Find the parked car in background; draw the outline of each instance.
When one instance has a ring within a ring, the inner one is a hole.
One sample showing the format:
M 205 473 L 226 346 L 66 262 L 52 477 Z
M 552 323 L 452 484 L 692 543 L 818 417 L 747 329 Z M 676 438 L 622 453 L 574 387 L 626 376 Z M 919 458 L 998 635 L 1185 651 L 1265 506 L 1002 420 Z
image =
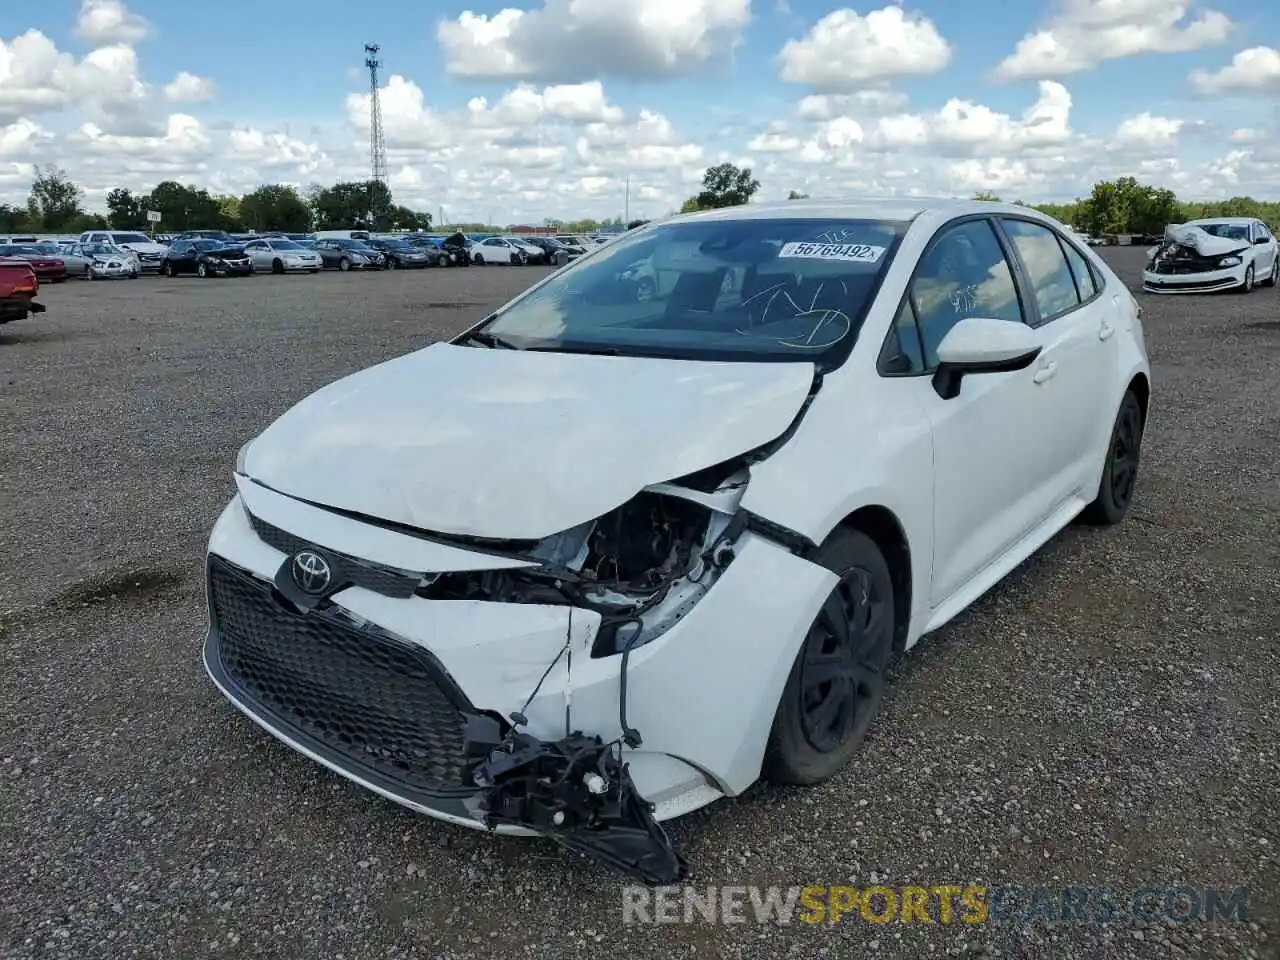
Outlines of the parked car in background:
M 1254 218 L 1214 218 L 1194 220 L 1168 226 L 1161 245 L 1148 251 L 1148 263 L 1143 275 L 1143 290 L 1148 293 L 1167 294 L 1205 293 L 1226 290 L 1250 293 L 1256 285 L 1275 286 L 1280 279 L 1280 252 L 1276 239 L 1264 223 Z
M 525 242 L 538 248 L 543 251 L 545 262 L 558 266 L 564 265 L 582 253 L 571 253 L 569 248 L 551 237 L 531 236 L 524 238 Z
M 28 244 L 9 244 L 0 246 L 0 258 L 4 258 L 22 260 L 30 264 L 39 281 L 58 283 L 66 279 L 67 274 L 65 262 L 57 252 L 57 246 L 37 243 Z M 49 252 L 51 248 L 54 252 Z
M 315 243 L 315 251 L 321 255 L 323 267 L 342 271 L 359 270 L 382 270 L 382 254 L 362 241 L 345 238 L 326 238 L 318 237 Z
M 61 254 L 66 264 L 69 275 L 85 277 L 92 280 L 101 279 L 135 279 L 142 273 L 138 254 L 109 243 L 71 243 L 63 246 Z
M 365 243 L 382 254 L 384 265 L 389 269 L 422 269 L 431 265 L 434 257 L 420 246 L 412 244 L 403 239 L 380 237 L 372 237 Z
M 530 253 L 527 245 L 515 242 L 510 238 L 499 236 L 491 236 L 476 241 L 472 249 L 474 263 L 478 265 L 497 264 L 524 265 L 529 263 Z
M 194 274 L 203 278 L 221 276 L 249 276 L 255 272 L 253 264 L 242 248 L 216 239 L 179 239 L 172 243 L 159 269 L 162 276 L 174 276 L 184 274 Z
M 443 238 L 438 236 L 422 234 L 414 234 L 405 238 L 408 243 L 425 252 L 431 265 L 440 267 L 452 265 L 454 261 L 449 251 L 444 247 Z
M 45 312 L 46 307 L 33 299 L 39 294 L 39 280 L 32 266 L 24 260 L 0 259 L 0 324 L 28 318 L 31 314 Z
M 295 272 L 319 273 L 323 266 L 322 258 L 315 250 L 307 248 L 298 242 L 282 237 L 252 239 L 242 247 L 255 269 L 280 274 Z
M 341 230 L 328 230 L 318 231 L 313 234 L 313 237 L 318 240 L 341 239 L 350 240 L 367 241 L 370 237 L 370 231 L 359 229 L 343 229 Z
M 138 255 L 140 267 L 143 272 L 158 272 L 161 261 L 168 249 L 168 245 L 160 242 L 144 233 L 136 231 L 95 230 L 82 233 L 78 239 L 78 243 L 106 243 L 129 250 Z
M 232 234 L 222 230 L 204 229 L 199 229 L 181 232 L 172 239 L 175 240 L 185 240 L 208 239 L 219 240 L 229 244 L 234 243 L 235 239 Z

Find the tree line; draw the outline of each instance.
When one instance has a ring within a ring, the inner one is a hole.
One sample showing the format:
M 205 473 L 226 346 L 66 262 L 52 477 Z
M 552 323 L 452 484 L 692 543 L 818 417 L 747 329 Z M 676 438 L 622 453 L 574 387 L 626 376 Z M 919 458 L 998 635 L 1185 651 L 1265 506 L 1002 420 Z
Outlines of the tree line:
M 161 182 L 147 194 L 119 186 L 106 194 L 107 215 L 86 212 L 84 191 L 57 166 L 38 167 L 26 206 L 0 204 L 0 233 L 74 233 L 100 228 L 138 229 L 146 226 L 149 211 L 160 213 L 163 233 L 194 229 L 221 229 L 229 232 L 264 231 L 307 232 L 312 230 L 363 227 L 378 230 L 430 230 L 433 226 L 432 214 L 397 205 L 385 183 L 352 181 L 325 186 L 313 185 L 304 192 L 285 184 L 267 184 L 241 196 L 212 194 L 208 190 L 171 181 Z M 1026 204 L 1082 231 L 1093 235 L 1161 233 L 1167 224 L 1203 217 L 1248 216 L 1280 228 L 1280 201 L 1262 201 L 1247 196 L 1208 202 L 1180 201 L 1171 190 L 1142 184 L 1134 177 L 1095 183 L 1089 196 L 1065 204 Z M 681 213 L 748 204 L 761 188 L 751 169 L 725 163 L 706 168 L 700 192 L 683 202 Z M 623 225 L 620 218 L 601 220 L 545 220 L 541 226 L 558 232 L 585 233 Z M 449 228 L 476 232 L 493 226 L 479 223 L 458 223 Z M 978 193 L 974 200 L 1000 200 L 994 193 Z M 807 194 L 791 190 L 789 200 L 807 199 Z

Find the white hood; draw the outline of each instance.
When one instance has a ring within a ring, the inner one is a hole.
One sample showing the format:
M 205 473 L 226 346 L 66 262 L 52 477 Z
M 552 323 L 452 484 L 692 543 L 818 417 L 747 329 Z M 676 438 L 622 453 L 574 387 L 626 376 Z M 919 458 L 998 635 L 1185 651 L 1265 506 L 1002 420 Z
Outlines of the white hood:
M 648 486 L 706 468 L 779 437 L 798 414 L 811 387 L 814 367 L 809 363 L 721 363 L 565 354 L 465 347 L 440 343 L 351 375 L 316 392 L 277 419 L 245 451 L 244 473 L 265 485 L 293 497 L 434 532 L 500 539 L 540 539 L 603 515 Z
M 1219 237 L 1209 233 L 1198 226 L 1185 224 L 1175 224 L 1167 227 L 1165 235 L 1167 239 L 1184 246 L 1192 248 L 1200 255 L 1204 257 L 1224 256 L 1238 251 L 1249 246 L 1247 241 Z

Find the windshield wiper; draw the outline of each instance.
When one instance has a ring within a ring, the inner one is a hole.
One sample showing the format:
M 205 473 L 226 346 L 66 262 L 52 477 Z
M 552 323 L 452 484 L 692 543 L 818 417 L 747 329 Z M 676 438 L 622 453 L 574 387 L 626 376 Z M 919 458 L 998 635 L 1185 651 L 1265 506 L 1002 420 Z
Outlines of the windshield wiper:
M 467 332 L 461 342 L 474 342 L 490 348 L 501 349 L 520 349 L 513 344 L 493 334 L 479 330 Z

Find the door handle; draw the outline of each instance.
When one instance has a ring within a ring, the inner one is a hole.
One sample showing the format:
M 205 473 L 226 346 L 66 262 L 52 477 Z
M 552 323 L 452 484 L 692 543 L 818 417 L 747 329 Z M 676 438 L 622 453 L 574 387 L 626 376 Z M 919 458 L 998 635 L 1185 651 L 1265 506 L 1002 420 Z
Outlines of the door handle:
M 1056 373 L 1057 369 L 1057 365 L 1055 361 L 1048 361 L 1040 366 L 1033 377 L 1033 381 L 1038 384 L 1044 383 L 1053 377 Z
M 1108 340 L 1115 333 L 1115 327 L 1109 320 L 1104 319 L 1101 324 L 1098 335 L 1099 340 L 1104 341 Z

